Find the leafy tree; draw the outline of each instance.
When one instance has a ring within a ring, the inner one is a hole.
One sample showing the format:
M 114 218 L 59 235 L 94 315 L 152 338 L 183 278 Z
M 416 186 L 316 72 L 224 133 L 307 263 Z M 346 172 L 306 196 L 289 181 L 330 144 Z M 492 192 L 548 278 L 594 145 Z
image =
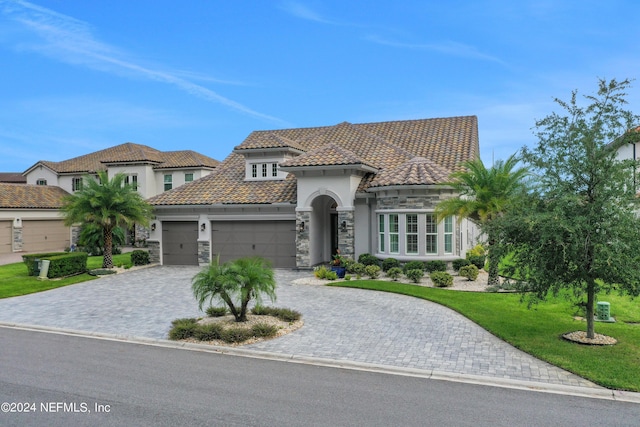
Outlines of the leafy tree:
M 451 181 L 445 184 L 452 187 L 459 193 L 458 197 L 444 200 L 437 205 L 435 211 L 439 221 L 454 214 L 460 220 L 468 218 L 476 222 L 486 235 L 489 255 L 489 271 L 488 284 L 492 286 L 499 285 L 498 265 L 500 260 L 496 251 L 491 250 L 497 239 L 489 224 L 504 212 L 513 198 L 524 188 L 524 179 L 528 173 L 524 168 L 516 169 L 518 160 L 514 154 L 505 161 L 497 161 L 493 167 L 487 169 L 480 158 L 463 163 L 465 170 L 453 173 L 450 177 Z
M 254 299 L 260 304 L 263 294 L 275 301 L 275 290 L 276 284 L 273 271 L 266 259 L 258 257 L 247 257 L 238 259 L 228 263 L 220 264 L 218 259 L 210 264 L 193 277 L 192 284 L 192 290 L 201 310 L 207 301 L 212 302 L 215 298 L 223 301 L 228 307 L 237 322 L 243 322 L 247 320 L 246 316 L 249 302 Z
M 614 290 L 640 296 L 640 223 L 635 213 L 638 203 L 633 180 L 634 162 L 616 161 L 616 151 L 622 145 L 639 139 L 640 134 L 636 130 L 628 131 L 638 124 L 638 117 L 623 108 L 629 81 L 600 80 L 597 95 L 584 96 L 587 106 L 578 104 L 577 91 L 573 91 L 570 101 L 555 100 L 565 114 L 553 113 L 536 123 L 536 132 L 539 142 L 534 149 L 523 148 L 522 157 L 536 175 L 537 186 L 520 200 L 520 207 L 510 210 L 497 224 L 502 241 L 500 246 L 511 254 L 509 274 L 520 278 L 525 290 L 531 291 L 532 302 L 543 300 L 551 291 L 555 296 L 562 289 L 570 288 L 586 312 L 588 338 L 594 338 L 594 306 L 598 292 Z
M 103 263 L 102 268 L 113 268 L 112 252 L 113 242 L 113 230 L 120 225 L 130 226 L 136 223 L 147 226 L 152 214 L 152 208 L 132 186 L 125 184 L 125 174 L 116 174 L 110 181 L 106 171 L 97 172 L 98 180 L 87 177 L 81 189 L 75 193 L 65 198 L 61 209 L 64 216 L 66 225 L 81 224 L 94 224 L 102 230 L 104 242 Z

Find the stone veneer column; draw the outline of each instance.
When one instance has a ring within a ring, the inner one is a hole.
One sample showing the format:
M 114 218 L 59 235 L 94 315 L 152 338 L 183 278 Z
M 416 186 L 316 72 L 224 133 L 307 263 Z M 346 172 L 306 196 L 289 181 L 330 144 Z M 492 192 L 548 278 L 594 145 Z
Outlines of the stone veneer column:
M 13 230 L 13 251 L 15 252 L 22 251 L 23 245 L 23 238 L 22 227 L 15 227 L 14 225 Z
M 311 210 L 296 210 L 296 268 L 311 268 L 310 251 L 309 230 L 311 225 L 310 220 L 311 214 Z M 300 225 L 303 221 L 305 225 L 304 231 L 300 231 Z
M 198 261 L 200 266 L 204 266 L 208 265 L 211 261 L 211 253 L 210 249 L 211 245 L 209 241 L 204 241 L 198 240 Z
M 147 244 L 149 252 L 149 257 L 150 263 L 160 263 L 160 242 L 155 240 L 147 240 Z
M 355 232 L 354 215 L 354 209 L 344 210 L 338 209 L 338 246 L 341 255 L 354 260 L 355 248 L 355 240 L 354 236 Z M 344 221 L 346 225 L 346 230 L 343 230 L 342 225 Z

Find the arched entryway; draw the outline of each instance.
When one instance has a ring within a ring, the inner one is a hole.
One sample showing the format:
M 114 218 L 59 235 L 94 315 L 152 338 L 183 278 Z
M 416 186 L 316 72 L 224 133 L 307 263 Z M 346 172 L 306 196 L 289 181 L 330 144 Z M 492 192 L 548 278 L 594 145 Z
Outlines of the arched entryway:
M 331 196 L 325 195 L 320 195 L 313 200 L 311 204 L 309 238 L 309 251 L 310 261 L 312 266 L 330 261 L 335 253 L 339 246 L 337 202 Z

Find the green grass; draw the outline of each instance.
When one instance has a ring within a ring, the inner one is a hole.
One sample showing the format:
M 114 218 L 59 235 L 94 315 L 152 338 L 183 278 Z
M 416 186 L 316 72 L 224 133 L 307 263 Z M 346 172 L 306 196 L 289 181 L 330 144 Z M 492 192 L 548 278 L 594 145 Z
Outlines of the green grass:
M 29 294 L 53 289 L 90 280 L 97 278 L 88 274 L 82 274 L 61 279 L 45 280 L 40 280 L 35 276 L 28 276 L 26 266 L 23 262 L 0 266 L 0 298 L 5 298 Z M 127 253 L 114 256 L 114 265 L 131 265 L 130 253 Z M 102 264 L 102 256 L 89 257 L 87 263 L 87 269 L 93 269 L 100 268 Z
M 616 323 L 596 323 L 596 332 L 616 338 L 619 343 L 613 346 L 591 346 L 574 343 L 561 339 L 563 333 L 586 329 L 586 322 L 573 319 L 578 313 L 576 307 L 562 297 L 552 298 L 529 309 L 526 303 L 521 303 L 519 295 L 507 293 L 485 293 L 463 292 L 382 281 L 362 280 L 336 283 L 330 285 L 398 293 L 433 301 L 455 310 L 503 340 L 528 353 L 607 388 L 640 392 L 640 300 L 616 295 L 601 295 L 599 300 L 611 302 L 611 315 L 617 319 Z

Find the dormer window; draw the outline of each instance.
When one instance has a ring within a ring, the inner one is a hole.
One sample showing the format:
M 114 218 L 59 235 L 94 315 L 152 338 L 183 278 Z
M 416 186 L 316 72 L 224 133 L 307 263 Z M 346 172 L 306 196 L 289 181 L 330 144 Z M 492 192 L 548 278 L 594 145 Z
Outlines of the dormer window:
M 282 179 L 285 177 L 281 175 L 277 162 L 269 161 L 270 162 L 248 163 L 248 171 L 246 179 L 251 180 L 267 180 Z

